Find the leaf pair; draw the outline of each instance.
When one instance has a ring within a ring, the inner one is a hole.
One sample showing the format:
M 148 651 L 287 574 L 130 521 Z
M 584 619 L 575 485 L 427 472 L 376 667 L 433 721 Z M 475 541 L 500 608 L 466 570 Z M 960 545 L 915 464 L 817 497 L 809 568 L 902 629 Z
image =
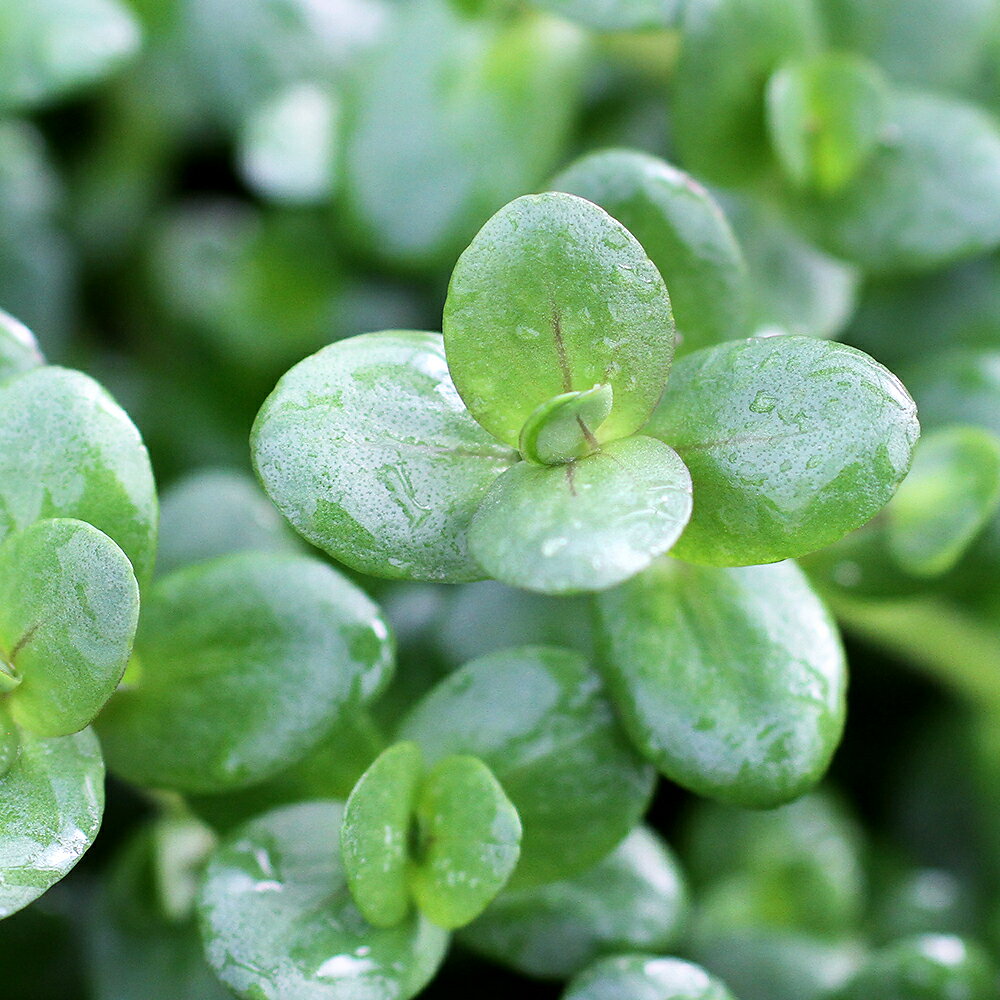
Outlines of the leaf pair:
M 403 741 L 386 750 L 363 775 L 347 800 L 340 840 L 342 859 L 351 893 L 364 916 L 376 927 L 392 927 L 404 920 L 413 903 L 437 925 L 449 929 L 469 923 L 489 904 L 510 877 L 520 854 L 521 825 L 518 814 L 491 771 L 475 757 L 453 755 L 443 758 L 426 773 L 418 745 Z

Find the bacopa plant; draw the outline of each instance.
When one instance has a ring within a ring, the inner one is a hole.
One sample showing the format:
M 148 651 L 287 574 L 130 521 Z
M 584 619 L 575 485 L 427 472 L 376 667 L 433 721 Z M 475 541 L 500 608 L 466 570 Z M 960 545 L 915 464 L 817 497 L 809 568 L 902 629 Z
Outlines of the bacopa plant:
M 1000 153 L 997 1 L 910 4 L 895 0 L 168 0 L 48 0 L 0 9 L 0 306 L 0 329 L 0 993 L 21 1000 L 405 1000 L 510 994 L 567 1000 L 993 1000 L 1000 986 L 998 961 L 1000 638 Z M 861 667 L 850 699 L 843 627 Z M 80 108 L 80 135 L 61 135 Z

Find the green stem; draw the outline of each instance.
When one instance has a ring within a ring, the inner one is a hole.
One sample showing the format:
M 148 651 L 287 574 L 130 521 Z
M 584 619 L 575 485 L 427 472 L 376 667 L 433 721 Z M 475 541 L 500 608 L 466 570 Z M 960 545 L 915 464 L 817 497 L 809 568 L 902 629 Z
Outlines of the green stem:
M 889 602 L 867 602 L 828 593 L 824 595 L 831 609 L 848 631 L 906 660 L 945 684 L 962 697 L 984 708 L 1000 710 L 1000 628 L 970 614 L 940 598 L 920 598 Z

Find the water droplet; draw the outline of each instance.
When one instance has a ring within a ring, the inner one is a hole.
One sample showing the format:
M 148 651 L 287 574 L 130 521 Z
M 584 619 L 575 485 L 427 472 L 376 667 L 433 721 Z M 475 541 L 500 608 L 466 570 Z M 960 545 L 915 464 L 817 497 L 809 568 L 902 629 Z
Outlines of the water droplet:
M 761 389 L 757 394 L 749 407 L 751 412 L 763 414 L 771 412 L 776 405 L 777 401 L 774 397 Z
M 538 339 L 540 336 L 540 332 L 536 329 L 522 325 L 517 327 L 514 332 L 515 336 L 522 341 L 529 341 Z

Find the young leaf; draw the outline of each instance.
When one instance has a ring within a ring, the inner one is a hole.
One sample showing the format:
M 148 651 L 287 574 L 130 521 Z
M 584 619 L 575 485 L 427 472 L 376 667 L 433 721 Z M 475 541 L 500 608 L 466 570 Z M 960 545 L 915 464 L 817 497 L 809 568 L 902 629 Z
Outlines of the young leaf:
M 148 455 L 136 428 L 126 414 L 97 383 L 82 373 L 49 366 L 34 369 L 0 384 L 0 538 L 44 518 L 75 518 L 92 524 L 116 542 L 128 557 L 140 582 L 147 579 L 152 569 L 156 541 L 157 499 Z
M 375 605 L 357 588 L 324 563 L 310 557 L 245 552 L 179 570 L 154 585 L 143 605 L 135 652 L 139 666 L 135 684 L 121 689 L 99 719 L 101 739 L 111 768 L 129 780 L 143 785 L 195 792 L 216 792 L 255 784 L 308 753 L 351 711 L 380 692 L 393 668 L 393 650 L 387 627 Z
M 0 656 L 20 682 L 7 701 L 16 724 L 40 736 L 62 736 L 77 732 L 91 722 L 114 692 L 128 663 L 139 614 L 139 591 L 128 559 L 113 541 L 91 525 L 71 519 L 42 519 L 0 544 Z
M 415 862 L 410 868 L 410 885 L 417 905 L 435 924 L 449 929 L 463 926 L 479 915 L 501 890 L 512 874 L 519 858 L 522 830 L 517 811 L 492 773 L 481 761 L 473 757 L 455 755 L 441 759 L 424 780 L 416 800 L 417 845 Z
M 833 622 L 797 567 L 791 563 L 726 570 L 696 567 L 663 559 L 631 582 L 597 597 L 602 662 L 611 694 L 635 746 L 672 780 L 704 796 L 751 807 L 770 808 L 801 795 L 822 777 L 840 739 L 844 721 L 846 677 L 844 657 Z
M 377 929 L 366 923 L 352 901 L 336 847 L 344 807 L 334 802 L 307 802 L 268 812 L 237 830 L 209 859 L 199 903 L 202 930 L 209 963 L 228 987 L 247 1000 L 343 1000 L 352 996 L 371 1000 L 410 1000 L 426 985 L 439 966 L 447 946 L 448 934 L 416 913 L 391 929 Z
M 673 124 L 681 165 L 697 176 L 725 186 L 742 186 L 764 171 L 771 161 L 764 124 L 765 85 L 770 74 L 786 61 L 808 57 L 820 49 L 821 31 L 814 0 L 701 0 L 687 4 L 681 21 L 682 42 L 673 89 Z
M 935 576 L 952 568 L 995 512 L 1000 501 L 1000 437 L 978 427 L 955 426 L 927 434 L 916 447 L 912 469 L 886 510 L 887 545 L 896 562 L 909 573 L 918 576 Z
M 719 206 L 709 192 L 688 175 L 656 157 L 633 150 L 608 150 L 592 153 L 575 162 L 551 182 L 551 189 L 579 195 L 597 204 L 625 226 L 641 244 L 667 284 L 677 329 L 677 351 L 686 352 L 749 334 L 747 269 L 740 248 Z
M 454 582 L 477 579 L 483 575 L 466 550 L 466 532 L 473 513 L 495 477 L 517 460 L 516 454 L 498 443 L 470 418 L 449 377 L 439 334 L 390 331 L 354 337 L 326 348 L 297 365 L 281 379 L 259 413 L 251 437 L 255 467 L 266 491 L 291 524 L 308 540 L 351 567 L 374 575 Z
M 407 873 L 409 863 L 411 828 L 418 790 L 423 778 L 423 762 L 419 747 L 411 742 L 400 742 L 385 750 L 361 777 L 347 800 L 340 835 L 342 862 L 351 895 L 365 919 L 377 927 L 394 927 L 406 917 L 411 907 Z
M 681 4 L 680 0 L 533 0 L 535 5 L 554 14 L 577 22 L 592 29 L 609 32 L 626 31 L 643 31 L 671 27 L 674 23 Z
M 682 559 L 713 565 L 744 565 L 778 561 L 824 547 L 870 519 L 889 501 L 907 471 L 919 430 L 914 403 L 896 377 L 868 356 L 848 346 L 801 337 L 775 336 L 725 344 L 693 354 L 678 363 L 670 386 L 645 432 L 674 446 L 690 470 L 695 499 L 691 521 L 673 552 Z
M 473 417 L 500 440 L 517 447 L 522 427 L 537 407 L 562 394 L 609 384 L 613 391 L 613 409 L 596 436 L 602 443 L 635 433 L 648 418 L 666 383 L 673 351 L 674 330 L 668 294 L 659 273 L 635 238 L 598 206 L 570 194 L 548 193 L 521 197 L 504 207 L 486 223 L 460 258 L 452 274 L 443 320 L 448 365 L 456 386 Z
M 520 462 L 498 477 L 473 518 L 469 534 L 469 549 L 488 575 L 506 584 L 548 594 L 562 594 L 605 589 L 633 576 L 674 545 L 691 516 L 691 478 L 677 453 L 652 437 L 638 436 L 609 443 L 602 450 L 582 460 L 558 466 L 542 466 Z
M 4 311 L 0 309 L 0 381 L 44 364 L 44 360 L 33 335 L 23 324 Z
M 827 194 L 838 192 L 853 178 L 875 150 L 886 126 L 889 97 L 888 84 L 874 65 L 852 54 L 829 53 L 807 62 L 794 62 L 783 67 L 770 78 L 767 91 L 767 122 L 772 142 L 783 167 L 795 184 Z
M 22 732 L 17 762 L 0 777 L 0 920 L 29 904 L 69 872 L 92 843 L 100 827 L 104 803 L 104 768 L 97 740 L 89 729 L 71 736 L 45 738 Z M 4 725 L 0 709 L 0 728 Z
M 613 394 L 610 384 L 584 391 L 564 393 L 542 404 L 529 416 L 520 433 L 519 450 L 526 460 L 545 465 L 557 465 L 587 456 L 600 448 L 594 434 L 610 413 L 613 405 Z
M 601 960 L 571 980 L 563 996 L 563 1000 L 734 1000 L 722 983 L 697 966 L 679 959 L 658 957 L 651 955 L 623 955 Z
M 687 909 L 687 893 L 677 861 L 664 842 L 649 828 L 638 827 L 609 855 L 592 868 L 571 879 L 503 893 L 489 907 L 485 913 L 461 932 L 459 940 L 495 961 L 501 962 L 528 976 L 539 978 L 568 978 L 605 953 L 636 950 L 662 953 L 674 943 Z
M 645 810 L 652 788 L 653 775 L 630 748 L 601 689 L 600 680 L 579 654 L 554 648 L 524 647 L 481 657 L 445 678 L 413 708 L 402 724 L 399 737 L 417 742 L 431 763 L 455 753 L 477 756 L 489 767 L 516 808 L 524 829 L 520 862 L 510 885 L 536 885 L 581 872 L 611 851 L 631 829 Z
M 834 992 L 829 1000 L 949 1000 L 960 997 L 964 1000 L 992 1000 L 996 995 L 997 968 L 979 945 L 952 935 L 928 934 L 902 940 L 878 951 L 867 960 L 844 988 Z
M 995 120 L 974 106 L 955 99 L 929 94 L 896 94 L 891 102 L 887 114 L 892 141 L 884 143 L 850 184 L 834 196 L 810 199 L 801 206 L 808 230 L 826 250 L 869 271 L 892 272 L 934 268 L 960 257 L 988 251 L 1000 244 L 1000 131 Z M 968 212 L 968 205 L 978 206 L 976 212 Z
M 37 0 L 27 4 L 4 4 L 0 11 L 0 109 L 33 108 L 101 78 L 119 67 L 139 48 L 141 28 L 128 7 L 117 0 Z

